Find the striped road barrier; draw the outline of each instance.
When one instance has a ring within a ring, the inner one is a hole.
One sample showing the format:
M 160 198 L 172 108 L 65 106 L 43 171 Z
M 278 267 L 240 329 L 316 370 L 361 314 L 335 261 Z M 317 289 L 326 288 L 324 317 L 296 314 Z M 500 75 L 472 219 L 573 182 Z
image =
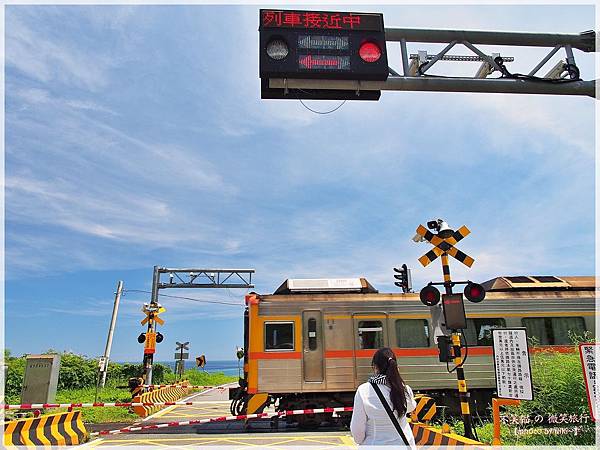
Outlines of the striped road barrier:
M 180 387 L 175 387 L 171 386 L 152 390 L 136 396 L 132 399 L 132 403 L 162 403 L 175 402 L 185 396 L 192 390 L 188 385 L 183 385 Z M 134 406 L 133 411 L 139 416 L 143 418 L 147 417 L 161 409 L 167 405 L 156 405 L 148 406 L 143 405 L 139 406 Z
M 81 418 L 81 411 L 75 411 L 50 415 L 46 415 L 35 418 L 28 418 L 5 422 L 4 427 L 4 436 L 3 440 L 5 446 L 19 446 L 23 445 L 30 446 L 73 445 L 77 445 L 82 443 L 86 440 L 87 432 Z
M 418 422 L 427 423 L 433 418 L 437 411 L 436 403 L 433 398 L 422 394 L 416 394 L 414 397 L 417 404 L 415 410 L 411 413 L 410 417 L 413 422 Z
M 175 384 L 165 384 L 163 385 L 142 385 L 142 387 L 149 389 L 155 389 L 169 387 L 179 388 L 198 389 L 207 389 L 222 390 L 226 390 L 230 388 L 219 386 L 203 386 L 199 385 Z
M 329 413 L 338 412 L 348 412 L 354 409 L 351 407 L 338 407 L 334 408 L 309 409 L 301 410 L 294 410 L 265 413 L 260 413 L 243 415 L 229 416 L 186 421 L 173 422 L 140 426 L 135 426 L 114 430 L 105 430 L 90 434 L 91 436 L 102 435 L 109 435 L 134 432 L 138 431 L 190 425 L 195 425 L 207 423 L 229 421 L 254 419 L 257 418 L 266 418 L 280 416 L 307 414 Z
M 293 410 L 274 412 L 232 416 L 224 416 L 220 417 L 185 421 L 181 421 L 139 426 L 134 426 L 113 430 L 105 430 L 90 434 L 91 436 L 114 435 L 114 434 L 131 433 L 146 430 L 154 430 L 163 428 L 193 425 L 198 425 L 208 423 L 266 418 L 307 414 L 332 413 L 335 412 L 350 412 L 354 409 L 351 407 L 337 407 L 333 408 L 310 409 L 300 410 Z M 411 422 L 410 424 L 415 440 L 416 445 L 423 446 L 428 445 L 462 447 L 468 445 L 473 450 L 483 450 L 483 443 L 452 433 L 445 433 L 425 424 L 416 422 Z
M 469 446 L 469 450 L 483 450 L 484 444 L 478 441 L 466 438 L 466 437 L 451 433 L 444 433 L 430 426 L 420 423 L 411 423 L 412 432 L 415 438 L 416 445 L 421 446 L 449 446 L 458 447 Z

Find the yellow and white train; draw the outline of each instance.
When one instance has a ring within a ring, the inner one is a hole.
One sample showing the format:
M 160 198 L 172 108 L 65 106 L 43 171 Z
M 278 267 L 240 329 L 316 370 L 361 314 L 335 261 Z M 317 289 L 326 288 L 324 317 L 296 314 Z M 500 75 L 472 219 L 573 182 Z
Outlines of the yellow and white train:
M 352 405 L 355 389 L 372 374 L 371 359 L 376 349 L 384 346 L 392 348 L 397 356 L 402 378 L 416 391 L 433 396 L 438 403 L 457 409 L 456 375 L 447 372 L 446 364 L 440 362 L 429 309 L 420 302 L 418 294 L 379 293 L 366 279 L 348 279 L 286 280 L 272 295 L 252 294 L 246 296 L 246 309 L 244 317 L 244 376 L 240 381 L 240 387 L 232 391 L 232 414 L 260 412 L 266 405 L 273 404 L 280 410 L 344 406 Z M 464 365 L 473 408 L 484 411 L 496 387 L 492 352 L 491 329 L 499 327 L 524 327 L 537 344 L 529 348 L 531 352 L 550 349 L 557 352 L 573 352 L 571 334 L 595 333 L 595 277 L 518 276 L 495 278 L 482 284 L 488 293 L 482 303 L 465 302 L 467 325 L 465 335 L 468 346 L 468 357 Z

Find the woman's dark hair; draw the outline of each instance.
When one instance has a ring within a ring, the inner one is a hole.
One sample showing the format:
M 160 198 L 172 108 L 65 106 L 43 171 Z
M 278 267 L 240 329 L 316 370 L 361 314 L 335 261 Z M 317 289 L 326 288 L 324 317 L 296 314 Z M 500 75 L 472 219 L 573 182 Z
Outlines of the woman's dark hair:
M 391 388 L 391 400 L 393 405 L 393 409 L 397 411 L 400 417 L 406 414 L 407 405 L 405 393 L 405 384 L 399 372 L 397 364 L 396 356 L 390 348 L 381 348 L 373 355 L 372 364 L 377 367 L 380 374 L 385 374 L 388 382 Z

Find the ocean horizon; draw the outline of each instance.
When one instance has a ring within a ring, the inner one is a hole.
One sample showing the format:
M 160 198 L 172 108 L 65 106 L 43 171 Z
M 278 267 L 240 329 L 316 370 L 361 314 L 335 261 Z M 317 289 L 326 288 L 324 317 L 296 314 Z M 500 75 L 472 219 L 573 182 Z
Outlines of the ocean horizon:
M 205 371 L 211 373 L 223 372 L 226 375 L 238 376 L 238 360 L 219 360 L 207 361 L 205 367 L 201 369 L 196 367 L 195 359 L 190 359 L 185 361 L 185 368 L 186 370 L 195 368 L 200 371 Z M 164 365 L 170 367 L 172 371 L 175 371 L 175 361 L 171 360 L 172 361 L 155 361 L 155 363 L 159 363 Z M 115 361 L 116 363 L 123 364 L 141 364 L 141 361 Z M 243 371 L 243 361 L 239 362 L 240 371 Z

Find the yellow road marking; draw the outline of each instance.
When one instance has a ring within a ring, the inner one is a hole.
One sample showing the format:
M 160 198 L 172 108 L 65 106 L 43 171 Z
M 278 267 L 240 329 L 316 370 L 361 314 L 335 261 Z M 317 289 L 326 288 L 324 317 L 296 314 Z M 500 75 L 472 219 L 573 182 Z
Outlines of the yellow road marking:
M 100 440 L 92 442 L 88 445 L 95 444 L 94 446 L 104 445 L 115 446 L 124 446 L 141 445 L 145 446 L 154 445 L 158 446 L 189 445 L 231 445 L 255 447 L 270 447 L 297 442 L 299 446 L 301 442 L 312 442 L 329 446 L 357 446 L 349 435 L 317 436 L 248 436 L 240 435 L 239 437 L 235 436 L 221 437 L 206 437 L 180 438 L 176 437 L 170 438 L 157 438 L 124 440 L 118 439 L 108 440 Z M 252 441 L 260 440 L 264 441 L 260 443 L 251 442 Z M 272 440 L 273 442 L 263 442 Z

